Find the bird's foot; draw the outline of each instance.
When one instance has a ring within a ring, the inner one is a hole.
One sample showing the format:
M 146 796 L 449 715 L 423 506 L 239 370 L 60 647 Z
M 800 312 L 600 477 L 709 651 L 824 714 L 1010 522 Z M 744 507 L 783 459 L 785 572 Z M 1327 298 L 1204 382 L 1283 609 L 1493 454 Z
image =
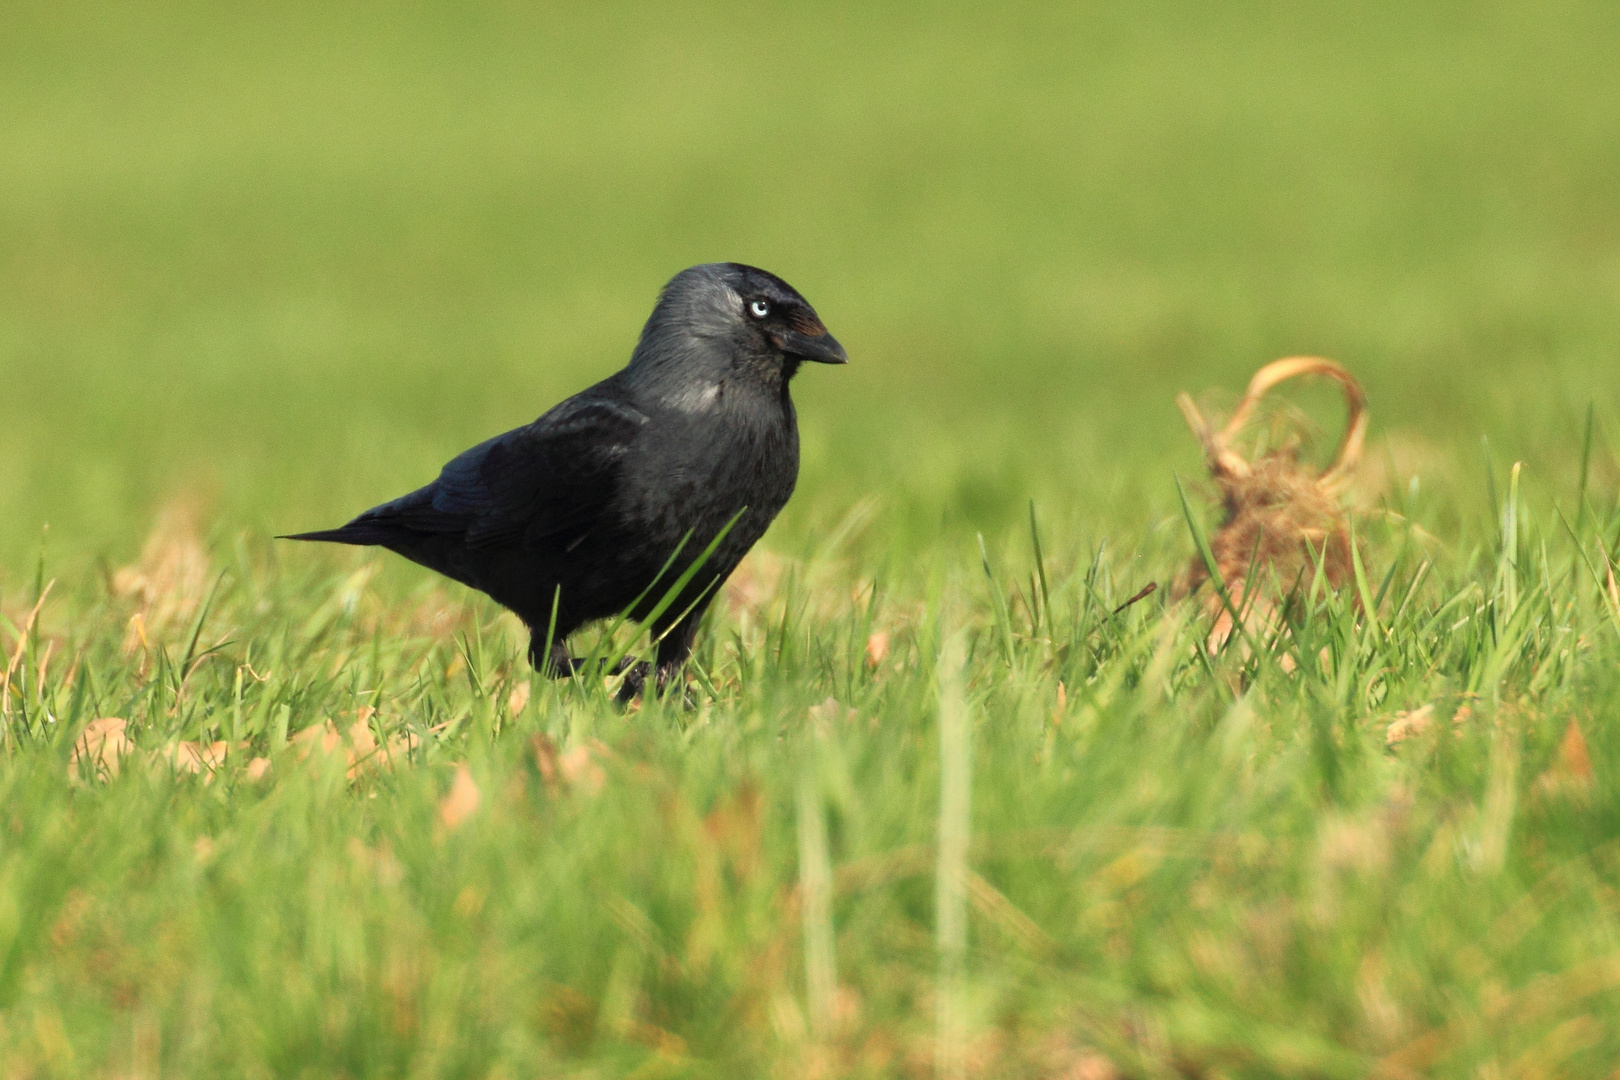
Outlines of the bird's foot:
M 648 676 L 652 674 L 652 666 L 649 662 L 643 661 L 628 665 L 624 671 L 617 695 L 618 701 L 622 704 L 627 704 L 641 696 L 645 688 Z
M 619 702 L 626 704 L 642 696 L 647 686 L 649 677 L 653 677 L 654 693 L 662 695 L 672 680 L 676 679 L 682 665 L 678 663 L 655 665 L 646 661 L 637 661 L 632 657 L 623 657 L 604 675 L 622 676 L 617 695 Z M 537 670 L 554 679 L 570 678 L 577 674 L 585 674 L 590 663 L 588 659 L 570 655 L 563 642 L 555 642 L 544 664 L 535 663 Z
M 679 688 L 681 700 L 686 700 L 685 684 L 680 675 L 683 664 L 679 662 L 656 665 L 644 661 L 635 664 L 625 671 L 618 693 L 618 701 L 627 704 L 639 697 L 644 697 L 649 677 L 652 677 L 654 695 L 662 698 L 673 684 Z
M 543 663 L 538 659 L 532 646 L 530 652 L 530 659 L 536 670 L 553 679 L 570 678 L 575 675 L 585 673 L 589 663 L 588 659 L 570 655 L 564 642 L 554 642 L 547 658 Z M 624 657 L 607 674 L 615 675 L 624 673 L 634 662 L 630 657 Z
M 560 661 L 554 658 L 543 673 L 554 679 L 563 679 L 570 678 L 577 674 L 586 674 L 590 666 L 589 660 L 585 658 L 565 656 Z M 610 669 L 603 672 L 607 675 L 622 675 L 635 665 L 631 658 L 623 658 Z M 645 662 L 638 666 L 646 667 Z

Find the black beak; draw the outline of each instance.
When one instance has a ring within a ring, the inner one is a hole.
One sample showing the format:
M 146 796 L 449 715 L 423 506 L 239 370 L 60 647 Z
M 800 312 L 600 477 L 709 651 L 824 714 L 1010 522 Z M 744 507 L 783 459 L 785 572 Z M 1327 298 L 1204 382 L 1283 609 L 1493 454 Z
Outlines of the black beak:
M 778 341 L 782 352 L 786 355 L 800 360 L 828 364 L 844 364 L 848 362 L 847 354 L 841 344 L 827 332 L 812 335 L 790 330 L 782 333 Z

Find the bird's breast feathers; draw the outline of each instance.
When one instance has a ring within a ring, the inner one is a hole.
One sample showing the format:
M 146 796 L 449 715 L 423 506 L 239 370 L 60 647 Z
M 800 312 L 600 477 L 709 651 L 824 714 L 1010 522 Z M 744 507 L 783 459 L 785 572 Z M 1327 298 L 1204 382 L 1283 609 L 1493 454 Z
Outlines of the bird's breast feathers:
M 682 387 L 667 397 L 664 402 L 667 408 L 679 414 L 695 417 L 716 413 L 723 404 L 723 384 L 718 381 L 696 382 Z

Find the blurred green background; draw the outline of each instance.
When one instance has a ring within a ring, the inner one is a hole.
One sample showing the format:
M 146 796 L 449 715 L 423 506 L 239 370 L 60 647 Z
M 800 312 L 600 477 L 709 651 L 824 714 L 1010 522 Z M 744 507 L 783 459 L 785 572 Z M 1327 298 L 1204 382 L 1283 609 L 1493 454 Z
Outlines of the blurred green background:
M 1198 454 L 1171 403 L 1177 389 L 1238 388 L 1258 364 L 1294 351 L 1344 360 L 1368 385 L 1379 460 L 1467 479 L 1486 432 L 1499 459 L 1525 458 L 1547 485 L 1571 489 L 1587 403 L 1609 416 L 1620 401 L 1620 5 L 1609 3 L 680 4 L 356 3 L 70 5 L 10 1 L 0 16 L 0 578 L 31 579 L 45 524 L 54 568 L 132 557 L 163 504 L 180 499 L 207 524 L 255 535 L 329 525 L 432 477 L 442 461 L 472 442 L 525 421 L 624 362 L 661 283 L 686 264 L 727 258 L 764 265 L 800 287 L 851 351 L 848 369 L 807 371 L 796 386 L 806 450 L 799 491 L 769 543 L 791 549 L 868 496 L 884 510 L 879 535 L 899 553 L 1020 520 L 1031 497 L 1047 517 L 1088 530 L 1148 521 L 1175 506 L 1171 470 L 1199 473 Z

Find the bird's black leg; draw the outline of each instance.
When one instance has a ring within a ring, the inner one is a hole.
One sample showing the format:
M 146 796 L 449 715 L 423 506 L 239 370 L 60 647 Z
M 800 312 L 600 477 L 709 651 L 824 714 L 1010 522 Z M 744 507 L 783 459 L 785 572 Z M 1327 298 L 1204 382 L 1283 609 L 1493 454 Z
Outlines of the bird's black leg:
M 657 668 L 661 684 L 674 675 L 690 656 L 703 612 L 700 608 L 691 612 L 659 642 L 657 653 Z
M 537 636 L 532 636 L 529 652 L 531 663 L 542 675 L 555 679 L 572 677 L 580 668 L 582 661 L 571 656 L 564 640 L 552 640 L 549 654 L 543 659 L 538 655 L 540 640 Z
M 585 669 L 586 659 L 572 656 L 563 641 L 553 641 L 550 653 L 543 664 L 536 659 L 536 639 L 531 638 L 530 655 L 531 662 L 540 673 L 554 679 L 569 678 Z M 612 670 L 609 674 L 620 674 L 632 667 L 632 660 L 624 657 Z
M 640 663 L 630 670 L 620 688 L 619 699 L 627 703 L 642 694 L 649 674 L 654 676 L 655 692 L 662 694 L 669 684 L 678 677 L 680 670 L 690 655 L 703 612 L 702 607 L 691 612 L 659 641 L 655 664 Z

